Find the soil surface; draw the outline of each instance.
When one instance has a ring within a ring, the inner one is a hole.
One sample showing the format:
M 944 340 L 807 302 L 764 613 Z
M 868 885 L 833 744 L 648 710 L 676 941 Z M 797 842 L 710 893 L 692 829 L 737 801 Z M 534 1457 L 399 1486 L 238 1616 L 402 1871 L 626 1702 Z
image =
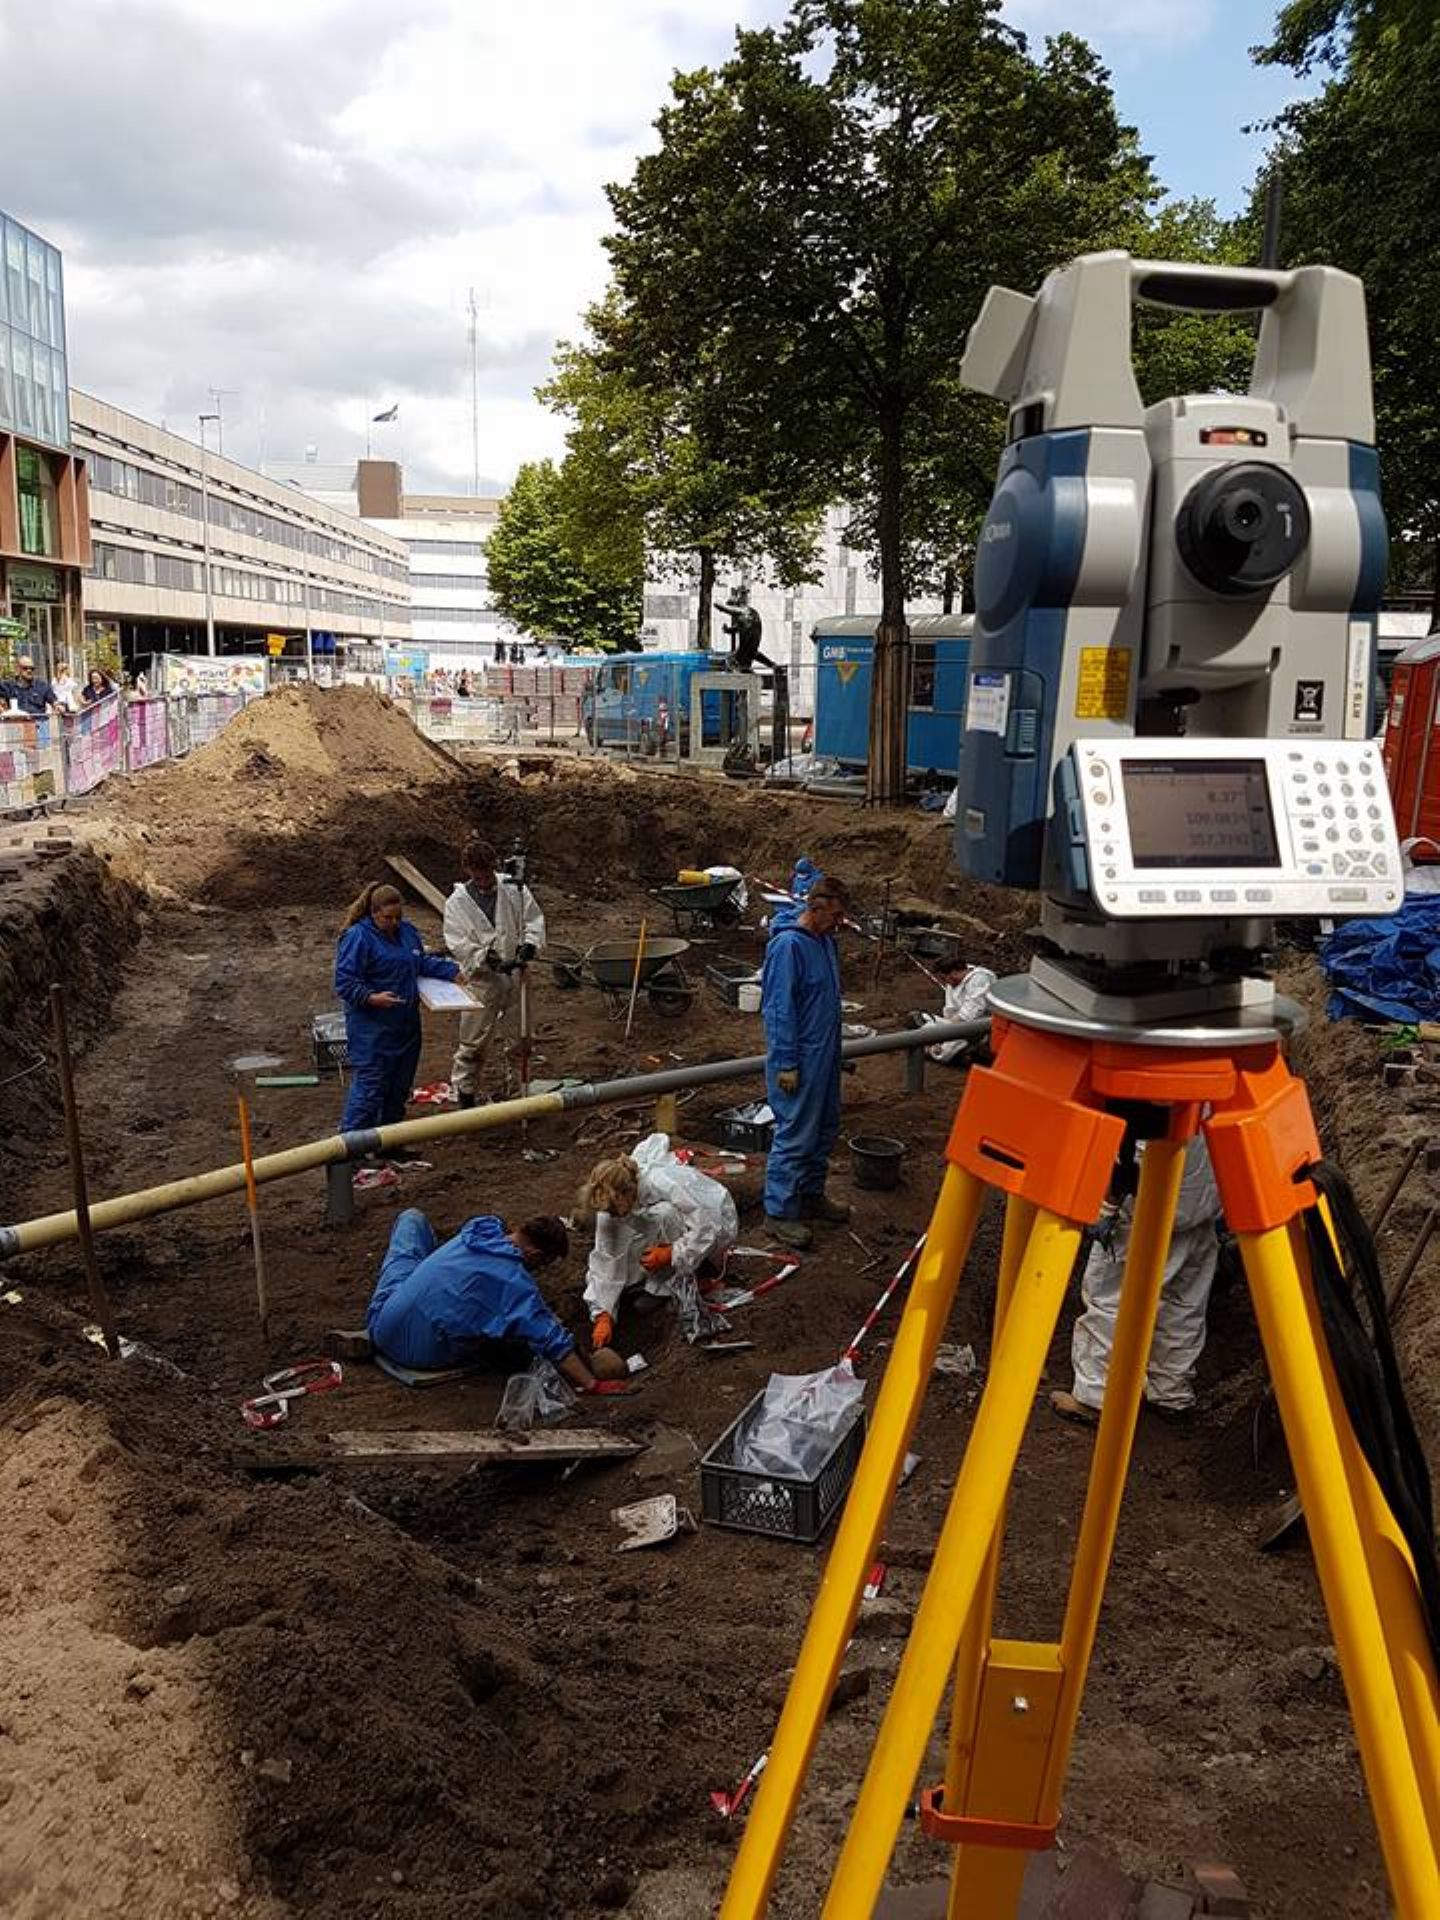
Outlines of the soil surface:
M 697 1458 L 773 1371 L 807 1372 L 836 1359 L 929 1215 L 962 1074 L 935 1068 L 914 1098 L 893 1056 L 846 1075 L 844 1133 L 886 1131 L 909 1149 L 897 1193 L 855 1191 L 842 1146 L 833 1189 L 856 1205 L 851 1227 L 825 1230 L 793 1279 L 733 1318 L 754 1349 L 723 1356 L 687 1347 L 663 1306 L 626 1308 L 619 1345 L 649 1362 L 636 1392 L 576 1417 L 650 1443 L 634 1460 L 576 1469 L 371 1466 L 301 1472 L 307 1446 L 331 1430 L 486 1427 L 504 1389 L 500 1374 L 413 1391 L 360 1364 L 275 1433 L 251 1433 L 237 1410 L 268 1370 L 318 1352 L 326 1328 L 359 1323 L 398 1206 L 421 1205 L 444 1233 L 475 1212 L 567 1212 L 594 1157 L 649 1130 L 648 1112 L 612 1110 L 536 1122 L 525 1144 L 499 1134 L 445 1144 L 392 1188 L 361 1193 L 353 1226 L 327 1230 L 319 1174 L 261 1190 L 272 1338 L 262 1351 L 244 1202 L 226 1198 L 100 1236 L 98 1258 L 124 1333 L 163 1358 L 112 1364 L 78 1336 L 87 1312 L 78 1252 L 69 1244 L 7 1264 L 0 1364 L 0 1912 L 34 1920 L 102 1913 L 425 1920 L 617 1912 L 655 1920 L 713 1912 L 736 1838 L 709 1805 L 766 1747 L 823 1566 L 822 1550 L 706 1527 L 655 1551 L 620 1555 L 612 1506 L 667 1490 L 698 1510 Z M 255 704 L 212 749 L 113 787 L 70 821 L 112 876 L 95 898 L 143 889 L 143 940 L 127 962 L 107 937 L 104 1004 L 87 1024 L 79 1084 L 93 1195 L 115 1195 L 237 1158 L 236 1090 L 250 1099 L 262 1153 L 334 1131 L 340 1087 L 256 1088 L 236 1057 L 272 1053 L 285 1073 L 310 1070 L 309 1018 L 331 1005 L 330 958 L 345 902 L 396 852 L 447 888 L 467 829 L 527 846 L 552 939 L 582 946 L 668 919 L 649 889 L 683 866 L 723 860 L 775 879 L 800 851 L 848 876 L 871 911 L 891 893 L 930 901 L 991 965 L 1022 965 L 1028 903 L 954 881 L 944 825 L 560 760 L 452 764 L 371 696 L 298 694 Z M 1388 1905 L 1335 1663 L 1305 1543 L 1263 1556 L 1257 1538 L 1290 1476 L 1278 1441 L 1251 1453 L 1264 1376 L 1244 1285 L 1217 1289 L 1197 1416 L 1183 1427 L 1145 1416 L 1075 1754 L 1063 1838 L 1095 1841 L 1135 1873 L 1178 1875 L 1201 1858 L 1231 1862 L 1264 1920 L 1381 1920 Z M 977 1353 L 975 1376 L 935 1378 L 889 1532 L 884 1599 L 864 1612 L 847 1663 L 865 1676 L 827 1724 L 772 1911 L 786 1920 L 814 1915 L 882 1711 L 986 1368 L 998 1219 L 986 1217 L 946 1338 Z M 536 1072 L 595 1078 L 759 1051 L 760 1023 L 702 989 L 679 1019 L 641 1002 L 632 1043 L 602 996 L 540 980 Z M 1042 1639 L 1056 1632 L 1090 1452 L 1089 1437 L 1050 1418 L 1042 1395 L 1016 1478 L 998 1632 Z M 1419 1112 L 1382 1100 L 1372 1038 L 1317 1025 L 1299 1049 L 1331 1147 L 1372 1199 Z M 854 1019 L 888 1027 L 940 995 L 910 960 L 851 940 L 843 967 Z M 40 1110 L 28 1114 L 24 1165 L 6 1164 L 9 1219 L 70 1205 L 62 1139 Z M 1401 1320 L 1410 1359 L 1436 1377 L 1435 1271 L 1424 1265 Z M 698 985 L 708 958 L 762 953 L 753 905 L 744 928 L 698 937 L 684 964 Z M 707 1090 L 681 1105 L 681 1132 L 697 1140 L 754 1085 Z M 583 1235 L 545 1287 L 562 1316 L 582 1327 Z M 907 1830 L 893 1862 L 897 1884 L 935 1875 L 933 1846 Z M 420 1084 L 445 1078 L 451 1029 L 429 1015 Z M 68 923 L 51 962 L 82 977 L 98 952 Z M 1384 1243 L 1402 1254 L 1424 1210 L 1418 1177 Z M 874 1332 L 860 1371 L 879 1379 L 896 1306 Z M 1045 1383 L 1069 1385 L 1067 1310 Z M 417 899 L 410 917 L 435 942 L 438 918 Z M 1290 984 L 1315 999 L 1310 963 L 1296 961 Z

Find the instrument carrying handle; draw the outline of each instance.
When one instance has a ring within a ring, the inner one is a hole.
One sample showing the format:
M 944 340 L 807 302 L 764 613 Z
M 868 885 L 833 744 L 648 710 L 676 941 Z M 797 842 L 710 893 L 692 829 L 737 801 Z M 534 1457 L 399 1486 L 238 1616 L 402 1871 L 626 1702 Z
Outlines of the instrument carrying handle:
M 1271 306 L 1292 287 L 1294 276 L 1290 271 L 1180 263 L 1158 263 L 1137 259 L 1132 266 L 1132 292 L 1135 299 L 1192 311 L 1219 312 L 1254 310 Z

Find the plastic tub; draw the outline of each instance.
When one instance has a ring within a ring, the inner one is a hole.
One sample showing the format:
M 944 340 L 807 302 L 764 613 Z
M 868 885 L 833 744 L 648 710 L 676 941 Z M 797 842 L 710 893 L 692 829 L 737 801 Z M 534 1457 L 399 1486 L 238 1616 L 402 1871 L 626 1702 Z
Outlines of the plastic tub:
M 855 1185 L 863 1189 L 881 1191 L 892 1190 L 899 1185 L 901 1165 L 906 1151 L 904 1142 L 887 1136 L 856 1136 L 849 1141 Z
M 736 1004 L 741 1012 L 756 1013 L 760 1011 L 762 1002 L 761 985 L 757 982 L 744 982 L 738 987 Z

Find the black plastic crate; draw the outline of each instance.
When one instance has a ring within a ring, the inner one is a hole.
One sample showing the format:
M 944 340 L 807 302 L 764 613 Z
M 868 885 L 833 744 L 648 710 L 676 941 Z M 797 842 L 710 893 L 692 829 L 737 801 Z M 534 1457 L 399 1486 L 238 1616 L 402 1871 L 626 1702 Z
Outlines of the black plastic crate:
M 344 1013 L 341 1009 L 312 1016 L 312 1048 L 314 1064 L 320 1070 L 337 1069 L 350 1065 Z
M 725 1110 L 714 1115 L 711 1122 L 712 1136 L 716 1144 L 747 1153 L 768 1154 L 773 1143 L 774 1121 L 758 1122 L 740 1119 L 736 1110 Z
M 751 961 L 721 957 L 706 966 L 706 981 L 724 1002 L 732 1006 L 738 1006 L 740 985 L 748 983 L 757 983 L 760 975 Z
M 764 1396 L 763 1388 L 707 1451 L 700 1463 L 702 1517 L 712 1524 L 807 1544 L 817 1541 L 844 1502 L 864 1445 L 866 1422 L 862 1406 L 813 1479 L 769 1475 L 732 1464 L 737 1436 L 744 1422 L 756 1411 Z

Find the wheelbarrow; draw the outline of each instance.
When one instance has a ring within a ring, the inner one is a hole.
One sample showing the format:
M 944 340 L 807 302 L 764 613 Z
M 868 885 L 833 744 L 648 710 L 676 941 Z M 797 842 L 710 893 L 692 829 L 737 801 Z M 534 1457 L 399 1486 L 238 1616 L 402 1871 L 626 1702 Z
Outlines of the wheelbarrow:
M 591 947 L 585 957 L 586 974 L 617 1006 L 629 998 L 636 975 L 637 952 L 640 952 L 639 981 L 656 1013 L 675 1017 L 686 1011 L 695 993 L 682 965 L 683 955 L 689 951 L 690 942 L 672 936 L 645 940 L 642 953 L 639 940 L 620 940 L 601 942 Z
M 654 889 L 655 894 L 673 913 L 677 934 L 706 925 L 713 930 L 739 925 L 743 911 L 734 896 L 743 883 L 742 877 L 733 878 L 686 884 L 670 883 Z

